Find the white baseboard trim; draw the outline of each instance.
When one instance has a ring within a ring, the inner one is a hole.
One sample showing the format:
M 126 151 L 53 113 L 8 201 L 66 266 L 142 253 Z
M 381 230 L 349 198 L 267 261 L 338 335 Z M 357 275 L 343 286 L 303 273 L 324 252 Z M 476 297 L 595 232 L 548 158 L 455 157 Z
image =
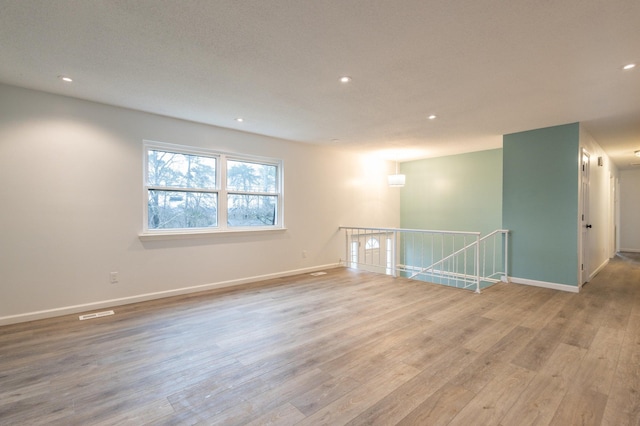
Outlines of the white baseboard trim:
M 278 278 L 314 272 L 326 269 L 334 268 L 344 266 L 339 263 L 323 265 L 281 272 L 219 282 L 175 289 L 120 298 L 88 303 L 26 313 L 0 317 L 0 326 L 49 318 L 83 312 L 92 310 L 129 304 L 175 296 L 240 285 Z
M 625 252 L 640 253 L 640 249 L 622 248 L 621 248 L 617 251 L 621 252 Z
M 546 288 L 575 293 L 579 293 L 579 287 L 570 285 L 548 282 L 534 280 L 522 278 L 514 277 L 510 276 L 508 280 L 512 283 L 527 285 Z

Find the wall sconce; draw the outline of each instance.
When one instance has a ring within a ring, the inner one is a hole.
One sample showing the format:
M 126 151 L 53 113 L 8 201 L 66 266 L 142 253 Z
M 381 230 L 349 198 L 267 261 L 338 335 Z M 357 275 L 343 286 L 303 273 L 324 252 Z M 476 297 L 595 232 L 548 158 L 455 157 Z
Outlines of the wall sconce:
M 405 184 L 406 176 L 403 174 L 399 174 L 398 169 L 398 163 L 396 159 L 396 170 L 395 174 L 391 175 L 388 175 L 388 185 L 391 187 L 403 187 Z

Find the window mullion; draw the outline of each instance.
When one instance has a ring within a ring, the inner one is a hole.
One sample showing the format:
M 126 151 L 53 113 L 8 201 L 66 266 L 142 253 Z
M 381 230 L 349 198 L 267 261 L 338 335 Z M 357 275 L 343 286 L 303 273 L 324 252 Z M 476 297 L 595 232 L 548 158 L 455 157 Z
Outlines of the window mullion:
M 232 191 L 227 191 L 228 194 L 237 195 L 243 195 L 262 196 L 270 196 L 277 197 L 279 194 L 275 192 L 259 192 L 239 191 L 236 190 Z
M 168 187 L 170 186 L 159 186 L 153 185 L 155 186 L 146 186 L 146 190 L 168 191 L 169 192 L 184 192 L 205 193 L 216 193 L 220 192 L 216 189 L 194 188 Z
M 227 156 L 223 154 L 224 155 L 220 155 L 220 165 L 218 169 L 218 173 L 217 182 L 219 191 L 218 196 L 218 211 L 219 227 L 222 229 L 228 229 L 228 218 L 227 211 L 228 207 L 227 176 Z

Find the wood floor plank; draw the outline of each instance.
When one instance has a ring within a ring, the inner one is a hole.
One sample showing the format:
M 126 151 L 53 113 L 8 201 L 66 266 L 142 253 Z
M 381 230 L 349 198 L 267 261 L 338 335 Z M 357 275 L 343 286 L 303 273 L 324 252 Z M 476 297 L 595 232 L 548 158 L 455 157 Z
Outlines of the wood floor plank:
M 422 372 L 409 380 L 390 393 L 375 404 L 365 410 L 348 423 L 353 426 L 363 424 L 394 424 L 400 421 L 440 389 L 447 386 L 451 376 L 460 371 L 477 356 L 477 354 L 460 347 L 453 351 L 447 352 L 447 356 L 435 358 L 432 364 L 422 370 Z
M 571 391 L 567 393 L 561 402 L 558 409 L 549 424 L 555 426 L 578 425 L 600 425 L 607 400 L 607 396 L 601 393 L 590 390 L 582 390 L 578 392 Z
M 536 336 L 537 331 L 533 329 L 517 326 L 487 350 L 484 354 L 485 357 L 492 360 L 508 362 L 512 361 L 522 350 L 526 345 L 530 344 L 531 340 Z
M 452 420 L 450 426 L 486 425 L 497 425 L 507 412 L 514 404 L 536 374 L 535 372 L 509 364 L 484 387 L 476 393 L 476 397 L 471 400 Z
M 295 424 L 304 419 L 305 415 L 300 412 L 290 403 L 286 403 L 279 407 L 246 424 L 246 426 L 269 426 L 273 425 L 275 426 L 279 425 L 286 426 Z
M 319 410 L 360 386 L 361 383 L 349 377 L 335 377 L 326 381 L 319 386 L 301 394 L 293 398 L 290 403 L 306 416 L 309 416 Z
M 563 318 L 561 327 L 562 331 L 562 336 L 559 341 L 569 344 L 588 349 L 599 328 L 599 324 L 593 324 L 598 314 L 599 307 L 593 304 L 586 298 L 579 298 L 572 303 L 571 308 L 571 314 L 567 318 Z M 568 308 L 565 305 L 565 310 Z
M 598 332 L 584 358 L 581 360 L 579 368 L 573 381 L 572 386 L 578 391 L 584 391 L 588 390 L 602 394 L 608 395 L 613 382 L 616 368 L 622 347 L 625 334 L 623 330 L 601 327 Z
M 509 368 L 504 361 L 499 361 L 490 356 L 482 356 L 468 364 L 464 369 L 449 381 L 450 384 L 463 387 L 477 394 L 502 371 Z
M 554 294 L 536 308 L 532 309 L 524 314 L 519 324 L 522 326 L 529 328 L 540 329 L 544 328 L 549 322 L 553 318 L 557 315 L 560 310 L 564 308 L 567 303 L 573 300 L 572 295 L 564 292 L 555 292 Z
M 620 353 L 616 370 L 603 417 L 602 424 L 607 426 L 620 425 L 640 425 L 640 315 L 634 315 L 630 318 Z
M 200 416 L 207 416 L 206 424 L 213 425 L 246 424 L 260 418 L 266 413 L 278 412 L 281 406 L 302 392 L 305 392 L 316 387 L 330 379 L 330 375 L 318 369 L 304 370 L 293 376 L 288 380 L 276 386 L 267 386 L 264 392 L 252 395 L 243 391 L 242 400 L 238 403 L 231 405 L 227 408 L 210 410 L 200 410 Z
M 339 425 L 343 425 L 350 421 L 387 394 L 392 391 L 418 374 L 419 370 L 405 364 L 399 363 L 393 367 L 374 376 L 368 381 L 364 383 L 359 387 L 348 393 L 300 422 L 299 425 L 312 425 L 317 426 L 324 425 L 328 426 Z
M 556 347 L 546 366 L 529 383 L 516 402 L 499 423 L 504 426 L 511 425 L 544 425 L 549 424 L 556 412 L 569 387 L 578 365 L 586 350 L 562 343 Z
M 514 295 L 514 297 L 504 301 L 496 306 L 492 309 L 483 314 L 484 317 L 496 320 L 502 320 L 515 322 L 519 323 L 524 315 L 537 308 L 547 300 L 553 294 L 553 290 L 538 288 L 523 290 L 525 289 L 517 289 L 516 293 L 522 292 L 522 296 L 518 297 L 519 294 Z M 518 303 L 512 303 L 517 299 Z
M 73 405 L 59 399 L 51 400 L 51 394 L 39 394 L 31 397 L 26 397 L 14 402 L 5 404 L 4 401 L 0 403 L 0 425 L 40 424 L 44 425 L 49 424 L 65 424 L 64 419 L 70 416 L 75 416 L 75 411 Z
M 441 388 L 400 421 L 396 424 L 405 426 L 422 425 L 447 425 L 464 407 L 476 394 L 460 386 L 448 385 Z
M 515 322 L 493 320 L 488 326 L 486 326 L 482 332 L 469 337 L 463 344 L 468 349 L 478 352 L 485 352 L 513 330 L 517 326 Z
M 537 332 L 534 338 L 517 354 L 512 362 L 517 365 L 535 371 L 540 370 L 554 352 L 556 348 L 560 343 L 560 338 L 562 335 L 562 330 L 557 328 L 545 327 Z
M 154 402 L 133 408 L 134 409 L 118 411 L 108 418 L 98 422 L 90 422 L 96 426 L 137 425 L 146 423 L 159 421 L 162 418 L 172 415 L 174 411 L 169 401 L 164 398 Z

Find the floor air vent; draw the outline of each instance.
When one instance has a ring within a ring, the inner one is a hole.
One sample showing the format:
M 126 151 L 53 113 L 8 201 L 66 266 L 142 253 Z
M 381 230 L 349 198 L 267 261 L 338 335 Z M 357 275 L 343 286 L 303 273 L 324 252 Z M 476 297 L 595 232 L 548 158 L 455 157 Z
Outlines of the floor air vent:
M 115 315 L 113 310 L 108 310 L 110 311 L 105 311 L 92 313 L 78 316 L 80 321 L 85 320 L 102 317 L 111 315 Z
M 324 272 L 316 272 L 309 274 L 312 276 L 318 276 L 325 275 L 328 273 Z

